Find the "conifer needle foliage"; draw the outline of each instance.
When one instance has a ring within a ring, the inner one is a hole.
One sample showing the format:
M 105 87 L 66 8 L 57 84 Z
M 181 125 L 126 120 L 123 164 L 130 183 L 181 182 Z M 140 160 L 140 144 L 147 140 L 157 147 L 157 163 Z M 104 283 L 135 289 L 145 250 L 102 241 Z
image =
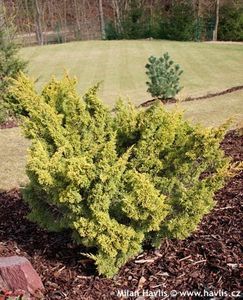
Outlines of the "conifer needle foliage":
M 7 91 L 11 84 L 11 78 L 16 78 L 20 71 L 24 71 L 26 66 L 26 62 L 22 60 L 18 57 L 18 52 L 19 48 L 17 44 L 13 40 L 13 30 L 11 27 L 7 28 L 8 27 L 2 25 L 0 28 L 0 123 L 4 122 L 7 117 L 9 116 L 10 112 L 8 111 L 9 107 L 8 106 Z
M 157 97 L 159 99 L 165 100 L 176 97 L 176 95 L 182 88 L 179 83 L 181 74 L 182 75 L 183 71 L 181 70 L 179 65 L 174 63 L 167 52 L 161 57 L 157 58 L 153 56 L 149 57 L 148 62 L 145 67 L 147 69 L 146 73 L 149 79 L 146 83 L 148 87 L 148 91 L 153 97 Z
M 225 157 L 220 145 L 225 132 L 225 126 L 215 129 L 208 129 L 190 125 L 178 111 L 168 112 L 158 103 L 145 110 L 137 110 L 132 106 L 119 101 L 116 106 L 116 113 L 112 114 L 97 97 L 98 86 L 91 88 L 82 98 L 77 95 L 75 87 L 76 81 L 67 75 L 59 81 L 54 78 L 45 86 L 40 95 L 35 91 L 34 84 L 29 78 L 22 74 L 14 83 L 12 94 L 14 104 L 22 114 L 24 133 L 32 142 L 29 150 L 27 171 L 30 181 L 24 192 L 24 198 L 32 209 L 29 218 L 49 230 L 61 231 L 67 229 L 71 230 L 76 241 L 87 247 L 87 254 L 95 260 L 99 273 L 111 278 L 130 259 L 140 253 L 144 242 L 158 246 L 164 237 L 183 239 L 196 229 L 203 216 L 211 210 L 215 203 L 213 199 L 214 193 L 223 186 L 225 179 L 228 175 L 229 159 Z M 89 247 L 97 250 L 92 252 Z

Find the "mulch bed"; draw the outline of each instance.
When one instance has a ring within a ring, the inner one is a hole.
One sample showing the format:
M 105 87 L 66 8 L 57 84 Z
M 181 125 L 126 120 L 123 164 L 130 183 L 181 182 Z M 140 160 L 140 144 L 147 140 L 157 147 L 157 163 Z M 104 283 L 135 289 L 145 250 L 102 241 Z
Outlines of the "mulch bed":
M 165 105 L 170 104 L 177 103 L 178 101 L 177 99 L 173 98 L 165 99 L 167 100 L 157 98 L 153 98 L 153 99 L 148 100 L 144 102 L 137 106 L 137 108 L 144 107 L 148 107 L 155 103 L 155 102 L 159 100 L 162 104 L 167 104 Z
M 235 177 L 221 190 L 216 194 L 217 205 L 213 211 L 203 219 L 197 231 L 184 241 L 164 240 L 159 250 L 147 249 L 139 256 L 125 265 L 113 280 L 99 277 L 96 273 L 93 263 L 79 254 L 82 249 L 73 244 L 66 233 L 60 234 L 46 232 L 27 220 L 26 216 L 28 209 L 22 200 L 18 190 L 13 190 L 9 192 L 0 193 L 0 256 L 23 255 L 29 259 L 41 277 L 46 290 L 44 299 L 64 299 L 81 300 L 102 299 L 106 300 L 119 299 L 145 299 L 141 297 L 126 297 L 117 296 L 118 291 L 125 290 L 134 291 L 138 289 L 153 292 L 160 292 L 159 297 L 149 299 L 171 299 L 173 296 L 163 297 L 161 293 L 175 290 L 183 292 L 196 290 L 209 293 L 218 291 L 220 296 L 213 299 L 231 299 L 231 295 L 225 296 L 224 292 L 242 291 L 241 281 L 243 277 L 242 262 L 242 252 L 243 248 L 242 237 L 242 228 L 243 212 L 242 208 L 243 192 L 243 172 Z M 239 137 L 235 132 L 229 132 L 222 145 L 226 154 L 232 156 L 234 161 L 243 161 L 243 137 Z M 197 297 L 189 297 L 177 295 L 176 299 L 197 299 Z M 204 295 L 201 299 L 208 298 Z
M 15 119 L 10 119 L 4 122 L 5 123 L 0 123 L 0 129 L 5 129 L 12 128 L 20 126 L 19 125 L 18 121 Z

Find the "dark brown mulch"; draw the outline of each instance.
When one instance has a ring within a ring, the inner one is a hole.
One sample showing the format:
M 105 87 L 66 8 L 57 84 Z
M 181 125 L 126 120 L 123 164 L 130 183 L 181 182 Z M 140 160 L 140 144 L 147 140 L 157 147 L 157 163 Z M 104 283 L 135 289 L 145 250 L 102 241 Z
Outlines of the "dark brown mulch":
M 162 295 L 163 291 L 167 293 L 173 289 L 181 292 L 194 290 L 206 293 L 201 299 L 206 299 L 211 292 L 217 292 L 222 296 L 213 299 L 231 299 L 231 296 L 225 296 L 224 292 L 242 291 L 241 280 L 243 275 L 242 264 L 242 228 L 243 212 L 242 208 L 243 192 L 243 172 L 235 177 L 216 195 L 217 205 L 215 209 L 203 219 L 197 231 L 184 241 L 164 240 L 159 250 L 149 249 L 145 250 L 142 255 L 131 261 L 124 266 L 113 280 L 107 279 L 97 276 L 94 266 L 91 261 L 86 259 L 79 255 L 81 248 L 72 244 L 67 233 L 59 234 L 46 232 L 27 220 L 26 216 L 28 209 L 22 200 L 18 190 L 14 190 L 0 194 L 0 256 L 23 255 L 29 259 L 40 275 L 46 288 L 45 299 L 69 299 L 76 300 L 103 299 L 107 300 L 114 299 L 125 299 L 117 296 L 118 291 L 124 290 L 135 291 L 139 288 L 144 291 L 148 290 L 160 293 L 160 297 L 156 297 L 152 299 L 165 299 Z M 243 137 L 237 136 L 235 132 L 230 132 L 222 144 L 227 154 L 233 157 L 234 161 L 243 161 Z M 174 299 L 197 299 L 195 297 L 178 296 Z M 135 299 L 138 297 L 127 297 L 126 299 Z M 167 299 L 173 299 L 170 295 Z
M 2 123 L 0 123 L 0 129 L 5 129 L 9 128 L 18 127 L 19 125 L 18 121 L 15 119 L 11 119 L 9 120 L 8 120 Z
M 209 93 L 205 95 L 196 97 L 188 97 L 181 101 L 191 101 L 207 99 L 217 97 L 223 95 L 228 94 L 241 90 L 243 90 L 243 85 L 239 85 L 241 86 L 237 86 L 229 88 L 220 92 L 213 93 Z M 140 104 L 138 107 L 147 107 L 153 104 L 158 99 L 150 99 L 152 100 L 148 100 Z M 178 101 L 174 98 L 170 98 L 172 99 L 165 100 L 161 100 L 161 103 L 166 104 L 170 104 L 175 103 Z
M 178 102 L 178 100 L 174 98 L 170 98 L 165 100 L 156 98 L 155 98 L 148 100 L 144 102 L 137 106 L 137 108 L 144 107 L 148 107 L 155 103 L 155 102 L 159 100 L 162 104 L 170 104 Z

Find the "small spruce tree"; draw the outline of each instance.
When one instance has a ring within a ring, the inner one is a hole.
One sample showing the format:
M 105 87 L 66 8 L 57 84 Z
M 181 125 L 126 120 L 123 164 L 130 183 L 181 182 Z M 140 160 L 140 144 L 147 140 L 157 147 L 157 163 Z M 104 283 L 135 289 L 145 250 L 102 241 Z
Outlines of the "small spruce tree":
M 24 112 L 22 117 L 25 135 L 32 141 L 29 151 L 27 170 L 30 182 L 23 192 L 24 198 L 29 204 L 31 211 L 29 218 L 47 229 L 58 231 L 66 229 L 72 230 L 75 241 L 87 246 L 97 251 L 87 254 L 96 261 L 99 273 L 111 277 L 129 260 L 141 252 L 143 242 L 149 242 L 157 247 L 164 237 L 183 239 L 196 229 L 203 216 L 211 210 L 215 203 L 213 197 L 215 192 L 222 187 L 227 176 L 230 162 L 219 147 L 225 132 L 225 127 L 210 129 L 190 125 L 178 111 L 168 112 L 158 103 L 145 110 L 137 110 L 131 105 L 127 105 L 120 101 L 116 106 L 116 115 L 112 114 L 97 97 L 98 85 L 91 89 L 80 99 L 75 90 L 76 81 L 66 75 L 60 82 L 54 78 L 46 85 L 40 95 L 35 91 L 34 83 L 22 74 L 14 83 L 12 94 L 19 111 Z
M 149 81 L 146 83 L 148 87 L 148 91 L 152 96 L 162 100 L 167 100 L 176 96 L 176 94 L 183 88 L 179 84 L 180 77 L 183 72 L 178 64 L 174 65 L 174 62 L 170 58 L 169 54 L 165 53 L 162 57 L 157 58 L 153 56 L 148 58 L 149 63 L 145 66 L 147 70 L 146 73 L 148 75 Z

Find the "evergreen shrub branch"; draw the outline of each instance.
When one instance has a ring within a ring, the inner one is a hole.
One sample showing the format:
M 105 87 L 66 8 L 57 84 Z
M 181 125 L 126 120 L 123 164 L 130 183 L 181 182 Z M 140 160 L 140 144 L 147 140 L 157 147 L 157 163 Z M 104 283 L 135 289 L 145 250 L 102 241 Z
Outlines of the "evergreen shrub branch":
M 45 86 L 40 95 L 35 91 L 34 83 L 22 73 L 14 83 L 11 93 L 14 107 L 22 112 L 23 126 L 26 137 L 32 141 L 28 156 L 27 171 L 30 181 L 24 192 L 24 198 L 31 208 L 30 219 L 49 230 L 61 231 L 67 229 L 72 230 L 75 241 L 87 247 L 87 254 L 95 260 L 99 273 L 111 278 L 129 260 L 140 253 L 144 242 L 159 246 L 163 238 L 185 239 L 196 229 L 203 216 L 209 212 L 215 205 L 213 198 L 216 191 L 222 187 L 229 173 L 230 161 L 219 147 L 226 130 L 225 126 L 209 129 L 192 125 L 183 119 L 181 113 L 177 111 L 167 112 L 159 102 L 145 110 L 137 110 L 130 104 L 119 101 L 116 106 L 116 113 L 112 114 L 97 97 L 97 86 L 90 89 L 81 99 L 76 92 L 76 80 L 66 75 L 59 81 L 54 78 Z M 90 254 L 89 247 L 97 250 Z

